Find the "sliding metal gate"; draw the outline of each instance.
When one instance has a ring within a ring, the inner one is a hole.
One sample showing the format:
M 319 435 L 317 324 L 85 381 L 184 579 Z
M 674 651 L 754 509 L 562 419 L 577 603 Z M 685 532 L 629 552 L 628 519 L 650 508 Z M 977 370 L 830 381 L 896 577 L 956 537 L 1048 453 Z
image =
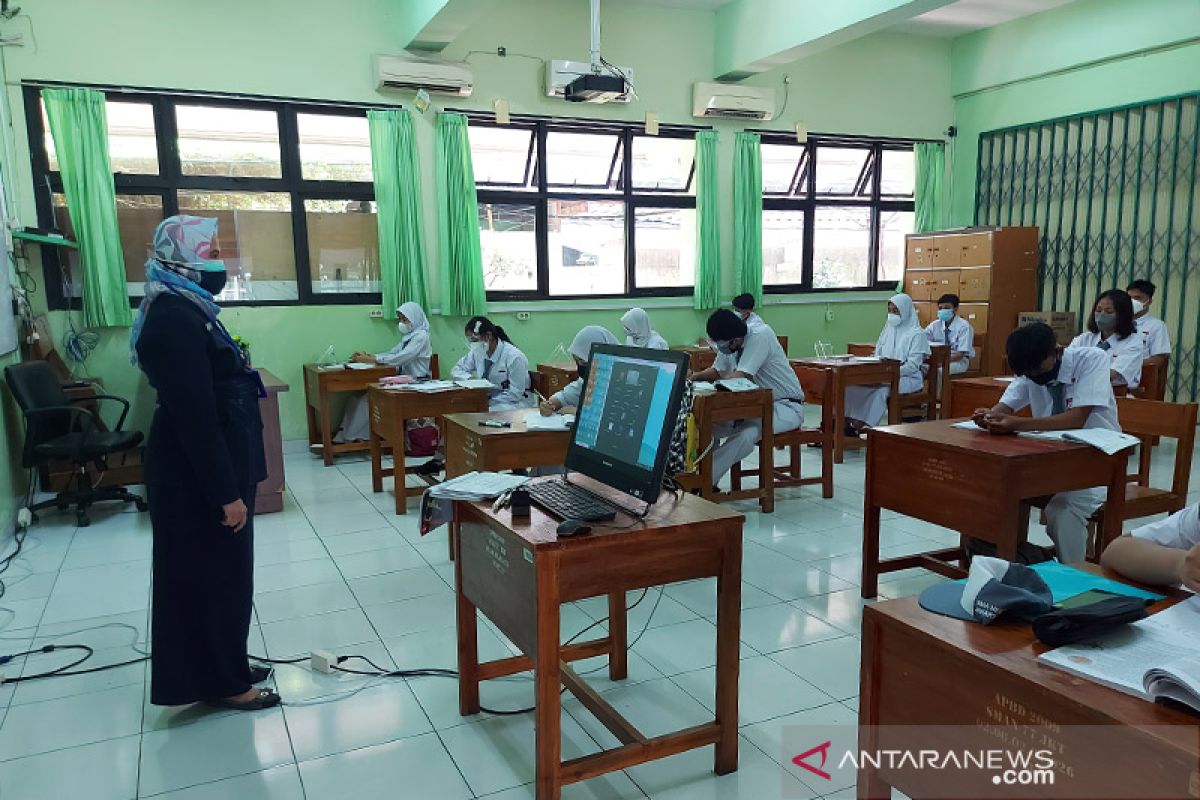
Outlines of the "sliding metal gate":
M 1173 349 L 1167 390 L 1168 400 L 1196 400 L 1200 386 L 1200 210 L 1197 193 L 1200 94 L 1189 95 L 984 133 L 980 136 L 975 217 L 979 225 L 1037 225 L 1041 235 L 1039 294 L 1042 309 L 1072 310 L 1085 321 L 1097 294 L 1110 287 L 1124 288 L 1132 278 L 1148 278 L 1158 286 L 1152 311 L 1169 325 Z

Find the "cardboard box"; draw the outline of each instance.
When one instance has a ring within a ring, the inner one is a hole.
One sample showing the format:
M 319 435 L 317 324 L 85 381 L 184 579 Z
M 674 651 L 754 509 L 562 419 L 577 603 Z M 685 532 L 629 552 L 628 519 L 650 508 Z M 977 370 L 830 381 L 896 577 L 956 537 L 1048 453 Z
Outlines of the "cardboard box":
M 1042 322 L 1048 324 L 1052 329 L 1059 344 L 1069 345 L 1078 332 L 1076 325 L 1076 316 L 1074 312 L 1060 311 L 1028 311 L 1018 313 L 1018 326 L 1036 322 Z

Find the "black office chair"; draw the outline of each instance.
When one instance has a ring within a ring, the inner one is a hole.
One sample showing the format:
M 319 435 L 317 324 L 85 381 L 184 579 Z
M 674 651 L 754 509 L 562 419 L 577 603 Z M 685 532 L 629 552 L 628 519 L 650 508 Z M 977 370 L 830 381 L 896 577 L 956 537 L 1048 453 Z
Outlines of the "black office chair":
M 100 395 L 72 400 L 65 392 L 56 374 L 47 362 L 36 360 L 5 367 L 5 379 L 24 416 L 26 427 L 22 464 L 27 468 L 48 466 L 50 462 L 71 462 L 75 476 L 75 488 L 68 488 L 54 498 L 30 507 L 33 512 L 51 507 L 66 510 L 72 505 L 76 507 L 78 525 L 83 528 L 90 524 L 87 511 L 94 503 L 108 501 L 136 504 L 139 511 L 146 511 L 147 501 L 121 487 L 94 488 L 86 466 L 93 463 L 100 474 L 107 469 L 105 457 L 133 449 L 142 443 L 142 432 L 122 430 L 130 405 L 125 399 L 109 395 Z M 114 430 L 103 430 L 99 424 L 98 415 L 78 406 L 77 402 L 111 400 L 124 406 Z

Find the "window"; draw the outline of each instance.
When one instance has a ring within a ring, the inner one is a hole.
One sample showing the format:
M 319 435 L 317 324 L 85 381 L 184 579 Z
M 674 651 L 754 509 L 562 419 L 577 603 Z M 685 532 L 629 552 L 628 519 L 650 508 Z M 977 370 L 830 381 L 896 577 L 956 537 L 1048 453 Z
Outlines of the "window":
M 490 299 L 689 295 L 695 279 L 696 229 L 694 187 L 695 131 L 688 129 L 661 130 L 659 137 L 644 136 L 638 127 L 603 123 L 579 124 L 536 119 L 498 126 L 483 117 L 472 118 L 468 128 L 479 204 L 479 225 L 485 284 Z
M 912 142 L 841 137 L 811 136 L 804 145 L 778 134 L 764 134 L 762 148 L 764 210 L 762 232 L 764 289 L 770 293 L 888 288 L 903 277 L 904 236 L 912 231 L 913 216 L 914 155 Z
M 144 265 L 151 252 L 153 230 L 164 217 L 178 213 L 217 217 L 219 246 L 230 276 L 220 299 L 225 304 L 379 303 L 380 284 L 378 234 L 372 177 L 369 129 L 364 108 L 300 102 L 200 98 L 182 94 L 110 91 L 106 106 L 120 240 L 132 303 L 144 293 Z M 25 88 L 35 186 L 49 181 L 53 195 L 37 193 L 39 223 L 71 233 L 58 164 L 37 88 Z M 43 249 L 48 304 L 51 309 L 77 307 L 79 295 L 78 251 L 49 247 Z

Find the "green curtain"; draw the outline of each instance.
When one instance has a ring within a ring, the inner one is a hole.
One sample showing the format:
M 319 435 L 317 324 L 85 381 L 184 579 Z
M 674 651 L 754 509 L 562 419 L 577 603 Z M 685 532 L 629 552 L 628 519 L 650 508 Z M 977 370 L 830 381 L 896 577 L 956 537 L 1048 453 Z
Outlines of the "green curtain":
M 428 308 L 425 280 L 425 258 L 421 225 L 421 192 L 412 119 L 407 108 L 367 111 L 370 133 L 372 168 L 376 199 L 383 316 L 395 320 L 397 307 L 404 302 L 415 302 L 423 308 Z
M 736 294 L 749 293 L 754 297 L 756 307 L 762 306 L 762 174 L 760 136 L 754 133 L 738 132 L 735 138 L 733 181 L 734 186 L 733 205 L 735 289 Z
M 713 131 L 700 131 L 695 135 L 696 149 L 696 196 L 697 242 L 696 271 L 693 299 L 694 308 L 704 310 L 717 308 L 720 304 L 720 274 L 719 203 L 716 148 L 717 134 Z
M 483 314 L 487 308 L 480 247 L 477 198 L 467 128 L 467 119 L 464 115 L 444 112 L 437 116 L 437 170 L 439 253 L 441 280 L 440 314 L 469 316 Z
M 945 165 L 944 144 L 940 142 L 920 142 L 915 145 L 914 232 L 918 233 L 939 230 L 945 226 L 945 201 L 943 183 Z
M 79 245 L 84 320 L 87 327 L 128 327 L 132 321 L 123 254 L 120 244 L 113 176 L 109 157 L 105 97 L 100 91 L 71 88 L 42 90 L 42 96 L 59 163 L 69 217 Z

